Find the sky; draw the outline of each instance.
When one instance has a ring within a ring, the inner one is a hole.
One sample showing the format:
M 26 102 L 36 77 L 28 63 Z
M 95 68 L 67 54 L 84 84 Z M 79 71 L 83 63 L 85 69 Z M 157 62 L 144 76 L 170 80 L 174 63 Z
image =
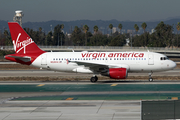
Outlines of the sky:
M 24 14 L 23 21 L 24 22 L 38 22 L 54 20 L 68 21 L 81 20 L 110 20 L 115 19 L 119 21 L 136 21 L 143 22 L 161 20 L 166 20 L 166 19 L 179 17 L 180 19 L 180 0 L 0 0 L 0 16 L 1 14 L 0 20 L 3 20 L 12 21 L 16 10 L 22 10 Z

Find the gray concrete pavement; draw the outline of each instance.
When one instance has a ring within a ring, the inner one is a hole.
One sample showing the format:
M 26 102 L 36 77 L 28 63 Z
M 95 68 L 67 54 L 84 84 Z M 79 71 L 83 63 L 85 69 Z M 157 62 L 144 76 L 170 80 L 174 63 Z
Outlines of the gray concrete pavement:
M 8 101 L 4 104 L 0 104 L 0 119 L 3 120 L 117 120 L 121 119 L 126 120 L 140 120 L 141 116 L 140 109 L 141 109 L 140 105 L 140 101 L 106 101 L 102 100 L 96 101 L 91 101 L 85 100 L 87 101 Z
M 117 120 L 121 119 L 126 120 L 139 120 L 141 117 L 140 108 L 141 110 L 140 102 L 139 100 L 133 101 L 128 101 L 106 100 L 77 100 L 73 101 L 69 100 L 49 100 L 27 101 L 10 101 L 16 97 L 23 97 L 53 95 L 61 95 L 72 94 L 76 94 L 78 93 L 68 92 L 25 92 L 21 91 L 23 92 L 0 92 L 0 120 Z M 43 82 L 31 82 L 27 83 L 27 82 L 22 83 L 16 82 L 13 83 L 9 82 L 0 82 L 1 85 L 8 84 L 8 85 L 23 84 L 53 84 L 50 82 L 45 83 Z M 93 84 L 89 82 L 87 82 L 80 82 L 80 84 Z M 62 82 L 60 83 L 56 82 L 59 84 L 66 84 L 69 82 Z M 82 91 L 80 94 L 85 94 L 87 93 Z M 91 94 L 97 94 L 99 93 L 95 92 Z M 70 84 L 78 84 L 74 82 Z M 57 83 L 52 83 L 55 84 Z

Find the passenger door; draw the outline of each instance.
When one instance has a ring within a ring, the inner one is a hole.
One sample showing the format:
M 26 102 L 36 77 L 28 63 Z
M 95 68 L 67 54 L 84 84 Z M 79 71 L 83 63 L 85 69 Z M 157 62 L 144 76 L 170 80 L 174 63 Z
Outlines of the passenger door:
M 148 65 L 154 65 L 154 58 L 153 54 L 149 54 L 148 57 Z

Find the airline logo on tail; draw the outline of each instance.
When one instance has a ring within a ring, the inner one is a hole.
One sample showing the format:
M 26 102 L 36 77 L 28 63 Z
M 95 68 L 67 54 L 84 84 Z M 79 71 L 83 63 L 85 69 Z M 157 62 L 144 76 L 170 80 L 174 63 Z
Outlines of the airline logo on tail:
M 19 37 L 20 39 L 21 33 L 19 33 L 16 40 L 13 40 L 14 50 L 17 52 L 15 53 L 19 53 L 19 50 L 20 52 L 23 48 L 24 50 L 24 54 L 26 54 L 26 48 L 25 50 L 26 46 L 27 46 L 34 42 L 31 38 L 29 38 L 28 36 L 26 40 L 21 40 L 23 42 L 20 42 L 20 41 Z M 15 43 L 15 41 L 16 41 L 16 42 Z

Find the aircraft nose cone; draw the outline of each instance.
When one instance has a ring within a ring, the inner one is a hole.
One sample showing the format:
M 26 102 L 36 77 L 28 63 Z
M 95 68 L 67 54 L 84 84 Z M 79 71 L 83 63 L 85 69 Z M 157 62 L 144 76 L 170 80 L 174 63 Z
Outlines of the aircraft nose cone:
M 173 70 L 176 66 L 176 63 L 172 61 L 171 66 Z

